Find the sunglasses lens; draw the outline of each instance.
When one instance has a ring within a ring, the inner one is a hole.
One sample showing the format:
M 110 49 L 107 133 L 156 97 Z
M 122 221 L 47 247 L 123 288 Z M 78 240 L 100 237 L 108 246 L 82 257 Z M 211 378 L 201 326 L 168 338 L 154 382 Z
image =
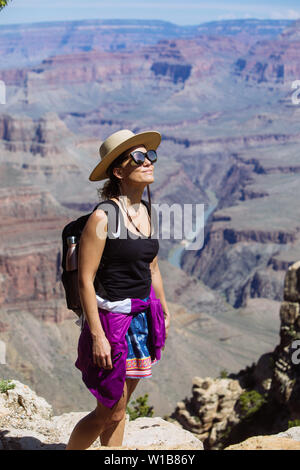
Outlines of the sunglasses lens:
M 139 151 L 136 151 L 131 154 L 136 164 L 137 163 L 139 165 L 143 164 L 144 162 L 145 157 L 143 153 Z
M 157 154 L 155 150 L 149 150 L 147 153 L 147 157 L 153 164 L 157 159 Z

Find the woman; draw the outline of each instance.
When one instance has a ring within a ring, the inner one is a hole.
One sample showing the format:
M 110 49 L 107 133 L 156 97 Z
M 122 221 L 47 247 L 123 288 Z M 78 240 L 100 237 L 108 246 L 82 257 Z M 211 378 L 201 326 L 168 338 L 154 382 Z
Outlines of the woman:
M 164 332 L 167 339 L 170 318 L 157 258 L 158 240 L 151 238 L 151 207 L 149 185 L 154 181 L 153 172 L 157 149 L 161 140 L 160 134 L 154 131 L 135 134 L 128 130 L 122 130 L 113 134 L 105 140 L 99 149 L 101 160 L 90 175 L 90 180 L 97 181 L 109 178 L 101 193 L 107 203 L 113 205 L 118 215 L 119 224 L 123 221 L 128 237 L 120 240 L 117 233 L 114 238 L 107 237 L 109 216 L 101 207 L 93 212 L 87 221 L 80 240 L 78 272 L 80 295 L 86 321 L 79 342 L 79 356 L 75 365 L 83 371 L 88 361 L 91 365 L 90 370 L 99 372 L 108 389 L 114 370 L 122 369 L 121 365 L 115 365 L 113 352 L 118 351 L 118 345 L 113 339 L 115 334 L 119 334 L 119 328 L 109 332 L 109 319 L 114 322 L 117 315 L 99 308 L 99 301 L 104 305 L 117 306 L 117 312 L 128 300 L 136 307 L 127 315 L 121 315 L 126 335 L 126 376 L 121 398 L 112 406 L 104 406 L 111 402 L 101 395 L 101 387 L 97 392 L 89 377 L 85 382 L 91 392 L 98 398 L 96 408 L 76 425 L 69 440 L 66 450 L 86 449 L 100 436 L 101 444 L 107 446 L 122 446 L 127 404 L 140 379 L 151 376 L 151 367 L 161 355 L 153 354 L 150 331 L 154 317 L 149 317 L 149 312 L 157 301 L 163 314 Z M 146 185 L 148 191 L 149 205 L 141 199 Z M 100 281 L 101 293 L 94 286 L 95 277 Z M 143 306 L 151 302 L 151 309 L 147 311 Z M 158 300 L 153 300 L 154 294 Z

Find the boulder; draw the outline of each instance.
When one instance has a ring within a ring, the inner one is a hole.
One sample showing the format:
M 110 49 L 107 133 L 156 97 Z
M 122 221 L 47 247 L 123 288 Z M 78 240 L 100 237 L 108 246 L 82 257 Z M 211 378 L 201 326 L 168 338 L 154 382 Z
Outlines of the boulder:
M 255 436 L 248 439 L 238 444 L 235 444 L 225 448 L 224 450 L 300 450 L 300 442 L 297 442 L 290 438 L 284 437 L 279 437 L 275 435 L 273 436 Z

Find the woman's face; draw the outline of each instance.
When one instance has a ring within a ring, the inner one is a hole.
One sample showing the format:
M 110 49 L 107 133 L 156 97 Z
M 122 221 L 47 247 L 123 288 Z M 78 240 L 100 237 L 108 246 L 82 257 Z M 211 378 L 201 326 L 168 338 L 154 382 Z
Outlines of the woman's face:
M 147 184 L 151 184 L 154 180 L 154 173 L 153 175 L 154 167 L 153 165 L 146 157 L 144 163 L 138 166 L 130 156 L 130 153 L 137 150 L 146 153 L 147 151 L 144 146 L 136 146 L 127 150 L 125 154 L 127 157 L 118 168 L 114 169 L 114 173 L 117 176 L 121 177 L 124 182 L 143 182 Z

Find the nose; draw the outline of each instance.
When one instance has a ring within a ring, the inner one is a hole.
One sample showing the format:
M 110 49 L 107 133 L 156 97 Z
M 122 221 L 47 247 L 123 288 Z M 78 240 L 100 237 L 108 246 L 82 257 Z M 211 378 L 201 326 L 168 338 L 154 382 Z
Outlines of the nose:
M 144 162 L 144 166 L 146 162 L 147 166 L 149 166 L 149 164 L 152 165 L 152 163 L 148 158 L 146 155 Z

